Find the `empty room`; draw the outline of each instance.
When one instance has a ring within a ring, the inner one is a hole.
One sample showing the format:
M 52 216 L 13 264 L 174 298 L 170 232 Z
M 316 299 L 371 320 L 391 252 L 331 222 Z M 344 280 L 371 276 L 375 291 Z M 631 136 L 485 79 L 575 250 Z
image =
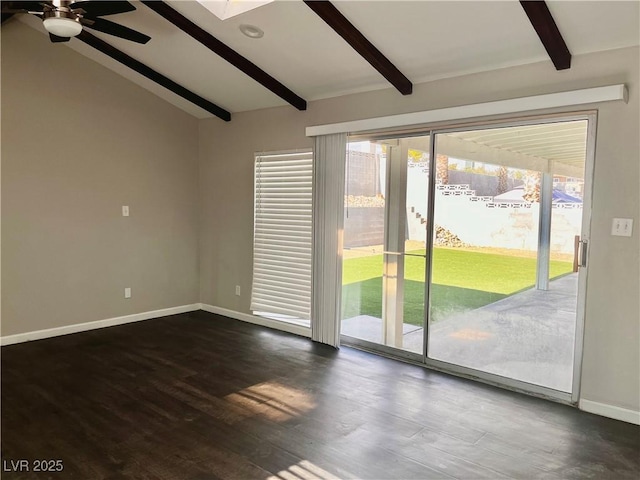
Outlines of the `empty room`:
M 269 0 L 56 1 L 2 1 L 1 50 L 1 475 L 5 479 L 246 479 L 257 480 L 364 479 L 638 479 L 640 475 L 640 1 L 383 1 Z

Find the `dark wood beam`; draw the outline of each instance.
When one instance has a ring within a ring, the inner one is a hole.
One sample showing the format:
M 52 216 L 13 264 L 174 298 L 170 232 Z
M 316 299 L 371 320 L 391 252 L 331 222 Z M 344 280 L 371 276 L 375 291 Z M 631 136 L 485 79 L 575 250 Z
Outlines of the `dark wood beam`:
M 557 70 L 569 69 L 571 65 L 571 54 L 544 0 L 520 0 L 520 3 Z
M 328 0 L 304 0 L 307 5 L 320 17 L 354 49 L 393 85 L 398 91 L 404 95 L 408 95 L 412 93 L 412 84 L 408 78 L 401 73 L 397 67 L 388 59 Z
M 231 121 L 231 113 L 194 93 L 121 51 L 83 29 L 83 30 L 76 38 L 144 76 L 203 109 L 226 121 Z
M 158 14 L 205 46 L 240 70 L 299 110 L 306 110 L 307 102 L 263 70 L 228 46 L 182 15 L 163 1 L 141 1 Z

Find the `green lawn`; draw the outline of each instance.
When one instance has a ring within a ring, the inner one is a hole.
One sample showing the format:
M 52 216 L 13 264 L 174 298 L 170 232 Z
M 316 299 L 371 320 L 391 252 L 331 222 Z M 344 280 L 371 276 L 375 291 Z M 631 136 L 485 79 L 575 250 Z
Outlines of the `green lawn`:
M 432 318 L 436 321 L 453 312 L 477 308 L 504 298 L 517 292 L 535 286 L 536 259 L 442 248 L 435 248 L 433 259 Z M 382 305 L 382 254 L 345 260 L 343 264 L 343 285 L 342 318 L 348 318 L 362 314 L 381 317 Z M 405 256 L 404 308 L 404 322 L 417 325 L 422 325 L 424 302 L 424 258 Z M 572 271 L 572 262 L 550 261 L 550 278 L 556 278 Z

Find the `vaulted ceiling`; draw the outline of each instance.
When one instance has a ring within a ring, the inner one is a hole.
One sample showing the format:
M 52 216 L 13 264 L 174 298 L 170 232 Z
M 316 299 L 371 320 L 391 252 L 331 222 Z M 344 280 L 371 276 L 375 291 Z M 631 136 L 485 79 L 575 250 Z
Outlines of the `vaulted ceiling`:
M 557 70 L 545 48 L 536 30 L 520 2 L 508 1 L 331 1 L 339 14 L 351 25 L 412 84 L 471 73 L 537 62 L 548 62 L 549 75 L 557 75 L 561 81 L 563 70 Z M 393 87 L 391 83 L 326 22 L 318 12 L 301 0 L 277 1 L 222 21 L 197 1 L 164 2 L 187 21 L 229 47 L 302 101 L 310 101 L 352 93 Z M 146 33 L 152 40 L 143 45 L 95 32 L 98 38 L 192 92 L 231 113 L 283 105 L 293 102 L 273 92 L 215 53 L 142 2 L 134 1 L 136 11 L 112 16 L 108 19 Z M 586 53 L 640 45 L 640 1 L 600 1 L 547 1 L 546 5 L 570 54 L 574 56 Z M 43 34 L 42 49 L 71 48 L 117 72 L 199 118 L 212 117 L 212 113 L 179 96 L 79 40 L 53 44 Z M 41 21 L 32 15 L 20 15 L 3 24 L 3 28 L 24 28 L 25 24 L 45 33 Z M 264 38 L 253 39 L 242 34 L 238 27 L 243 24 L 255 25 L 264 31 Z

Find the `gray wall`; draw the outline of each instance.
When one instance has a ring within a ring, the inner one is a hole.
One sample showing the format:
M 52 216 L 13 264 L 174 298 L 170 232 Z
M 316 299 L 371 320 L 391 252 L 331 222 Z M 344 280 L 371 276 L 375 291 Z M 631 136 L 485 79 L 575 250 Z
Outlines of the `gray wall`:
M 468 184 L 470 189 L 475 191 L 475 195 L 480 196 L 496 196 L 498 187 L 499 178 L 495 175 L 487 175 L 464 171 L 449 170 L 449 184 Z M 507 191 L 512 190 L 515 186 L 524 184 L 522 181 L 508 178 L 506 183 L 507 187 Z
M 349 151 L 347 156 L 346 165 L 346 170 L 345 195 L 362 196 L 374 197 L 381 193 L 380 176 L 380 159 L 376 154 L 357 151 Z
M 198 302 L 197 218 L 198 121 L 145 90 L 61 44 L 51 44 L 46 36 L 16 21 L 2 27 L 2 148 L 2 336 L 109 318 Z M 121 217 L 121 205 L 130 205 L 131 217 Z M 132 287 L 133 298 L 124 300 L 124 287 Z
M 344 230 L 343 245 L 345 249 L 357 247 L 372 246 L 378 246 L 384 244 L 384 207 L 349 207 L 345 213 L 343 226 Z
M 571 69 L 559 72 L 548 62 L 441 80 L 415 86 L 413 95 L 405 97 L 391 89 L 311 102 L 306 113 L 285 107 L 236 114 L 228 125 L 216 119 L 202 121 L 200 127 L 200 189 L 201 199 L 200 274 L 201 302 L 248 314 L 252 269 L 252 211 L 253 154 L 257 151 L 273 151 L 309 147 L 313 142 L 304 135 L 306 126 L 424 110 L 626 82 L 630 92 L 629 103 L 610 103 L 581 108 L 598 108 L 599 115 L 592 217 L 590 266 L 587 295 L 582 398 L 640 411 L 640 316 L 638 298 L 640 275 L 639 221 L 640 197 L 638 186 L 640 160 L 638 142 L 639 120 L 638 47 L 575 57 Z M 612 217 L 631 217 L 637 226 L 632 238 L 610 237 Z M 234 285 L 241 285 L 243 294 L 239 297 L 234 294 Z

